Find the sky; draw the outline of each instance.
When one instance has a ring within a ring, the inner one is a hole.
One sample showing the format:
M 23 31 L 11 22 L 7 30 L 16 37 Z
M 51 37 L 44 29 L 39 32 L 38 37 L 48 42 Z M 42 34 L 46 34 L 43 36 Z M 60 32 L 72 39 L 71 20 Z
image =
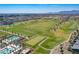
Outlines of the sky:
M 79 10 L 79 4 L 0 4 L 0 13 L 45 13 L 52 12 L 65 11 L 78 10 Z

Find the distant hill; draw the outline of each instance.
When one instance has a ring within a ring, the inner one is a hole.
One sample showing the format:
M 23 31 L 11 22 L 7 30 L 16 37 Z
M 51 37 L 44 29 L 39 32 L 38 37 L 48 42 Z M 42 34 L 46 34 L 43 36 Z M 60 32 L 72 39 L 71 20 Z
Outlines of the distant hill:
M 79 10 L 74 10 L 70 11 L 61 11 L 58 13 L 63 14 L 79 14 Z
M 79 14 L 79 10 L 73 10 L 71 11 L 63 11 L 55 12 L 53 13 L 54 12 L 49 12 L 49 14 Z

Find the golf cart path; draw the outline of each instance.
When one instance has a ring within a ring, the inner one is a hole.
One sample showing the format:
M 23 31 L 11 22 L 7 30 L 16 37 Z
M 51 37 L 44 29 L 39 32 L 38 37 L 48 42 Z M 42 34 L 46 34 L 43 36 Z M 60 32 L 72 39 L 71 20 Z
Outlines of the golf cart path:
M 38 46 L 45 50 L 51 51 L 50 50 L 52 49 L 48 49 L 40 45 L 43 44 L 48 38 L 47 36 L 46 39 L 41 42 Z

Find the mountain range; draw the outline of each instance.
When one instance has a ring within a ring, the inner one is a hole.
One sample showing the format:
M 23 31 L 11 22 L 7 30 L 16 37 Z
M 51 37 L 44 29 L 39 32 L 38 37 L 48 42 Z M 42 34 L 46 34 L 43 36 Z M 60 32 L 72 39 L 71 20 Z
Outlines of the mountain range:
M 79 14 L 79 10 L 73 10 L 71 11 L 65 11 L 53 12 L 48 12 L 51 14 Z

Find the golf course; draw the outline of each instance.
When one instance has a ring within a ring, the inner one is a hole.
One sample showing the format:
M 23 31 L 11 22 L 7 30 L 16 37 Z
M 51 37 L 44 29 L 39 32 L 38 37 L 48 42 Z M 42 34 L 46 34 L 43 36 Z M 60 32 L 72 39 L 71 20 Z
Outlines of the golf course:
M 33 48 L 34 49 L 32 53 L 35 54 L 46 54 L 51 52 L 49 51 L 61 43 L 68 39 L 70 33 L 75 30 L 79 27 L 79 23 L 78 20 L 71 20 L 65 21 L 60 24 L 61 20 L 55 17 L 56 18 L 48 19 L 42 19 L 32 20 L 20 22 L 16 22 L 16 23 L 10 25 L 0 26 L 0 30 L 4 30 L 5 31 L 17 33 L 17 34 L 22 35 L 25 37 L 29 36 L 27 37 L 29 37 L 28 41 L 26 38 L 26 41 L 24 43 L 27 47 L 27 45 Z M 0 31 L 0 36 L 1 34 L 5 35 L 5 33 L 1 33 Z

